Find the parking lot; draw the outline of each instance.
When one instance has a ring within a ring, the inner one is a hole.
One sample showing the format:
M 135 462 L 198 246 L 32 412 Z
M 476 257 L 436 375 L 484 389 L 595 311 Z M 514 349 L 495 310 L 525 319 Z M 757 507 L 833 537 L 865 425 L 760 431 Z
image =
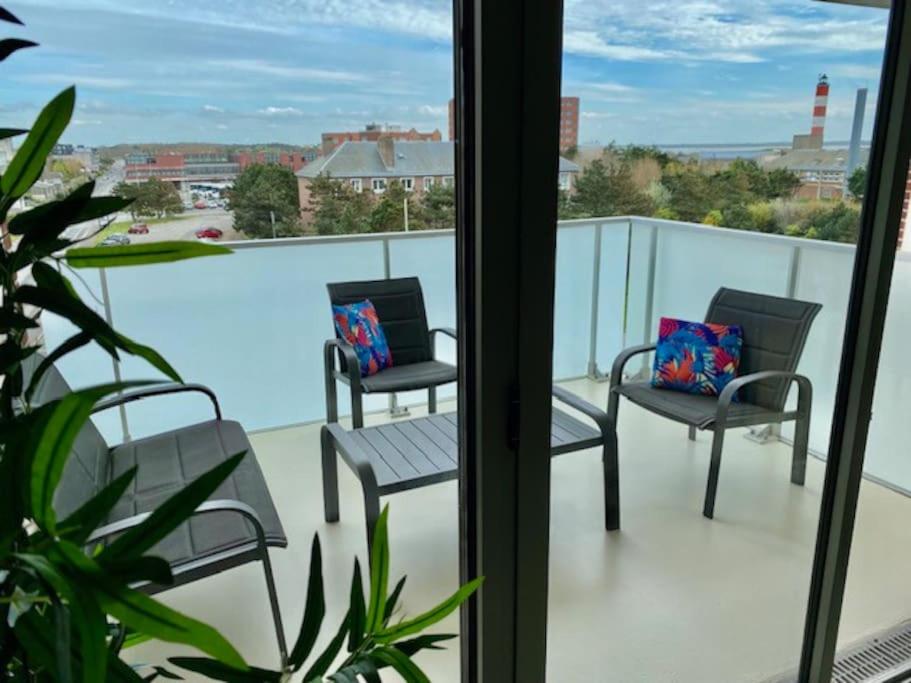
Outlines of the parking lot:
M 223 234 L 219 241 L 242 240 L 247 237 L 233 228 L 233 214 L 225 209 L 218 208 L 201 210 L 191 209 L 175 216 L 172 220 L 156 223 L 147 223 L 149 231 L 147 234 L 129 234 L 131 244 L 173 240 L 196 239 L 195 232 L 200 229 L 210 227 L 221 230 Z M 138 219 L 135 223 L 143 223 L 143 219 Z

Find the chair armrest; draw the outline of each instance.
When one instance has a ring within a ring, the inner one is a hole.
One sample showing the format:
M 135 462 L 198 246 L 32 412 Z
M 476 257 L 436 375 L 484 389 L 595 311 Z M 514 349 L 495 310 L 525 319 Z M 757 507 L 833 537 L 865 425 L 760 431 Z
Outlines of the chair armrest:
M 370 462 L 359 445 L 354 442 L 349 433 L 340 424 L 326 426 L 331 439 L 335 441 L 335 447 L 353 470 L 361 482 L 365 490 L 374 491 L 378 489 L 375 472 Z
M 455 329 L 450 327 L 440 327 L 438 328 L 433 328 L 429 330 L 431 349 L 431 354 L 435 355 L 435 344 L 436 334 L 441 333 L 450 337 L 454 340 L 458 340 L 457 334 Z
M 635 356 L 655 350 L 657 345 L 653 343 L 635 346 L 625 349 L 617 356 L 613 364 L 610 375 L 610 384 L 611 390 L 622 383 L 622 373 L 627 363 Z
M 254 527 L 258 545 L 265 547 L 265 531 L 261 519 L 253 508 L 240 501 L 228 499 L 217 499 L 207 501 L 199 505 L 193 512 L 191 516 L 224 511 L 238 513 L 250 521 Z M 98 528 L 88 537 L 87 544 L 96 542 L 112 535 L 126 531 L 143 523 L 152 513 L 148 512 L 134 515 Z
M 356 395 L 361 394 L 360 377 L 360 365 L 356 354 L 352 346 L 344 339 L 334 338 L 326 341 L 324 345 L 324 353 L 325 385 L 327 412 L 327 422 L 338 422 L 338 409 L 337 392 L 335 380 L 335 356 L 336 352 L 344 356 L 346 367 L 346 377 L 351 389 L 353 403 Z
M 726 385 L 719 396 L 716 414 L 716 423 L 723 426 L 734 397 L 738 390 L 749 384 L 769 379 L 786 379 L 798 384 L 798 413 L 803 416 L 808 415 L 812 396 L 812 385 L 808 377 L 793 372 L 772 370 L 768 370 L 737 377 Z
M 94 413 L 150 397 L 187 392 L 197 392 L 202 393 L 209 397 L 213 405 L 216 419 L 221 420 L 222 416 L 219 404 L 215 393 L 209 388 L 200 384 L 180 384 L 174 383 L 154 386 L 133 391 L 125 392 L 117 396 L 96 403 L 92 411 Z
M 593 420 L 596 423 L 603 434 L 607 434 L 613 427 L 607 413 L 585 400 L 562 387 L 554 385 L 552 388 L 552 395 L 561 402 L 582 413 Z

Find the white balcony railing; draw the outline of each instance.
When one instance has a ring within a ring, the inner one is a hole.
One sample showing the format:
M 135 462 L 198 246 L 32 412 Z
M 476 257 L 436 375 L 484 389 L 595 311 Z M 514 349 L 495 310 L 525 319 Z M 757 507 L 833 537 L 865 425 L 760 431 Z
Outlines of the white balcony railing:
M 324 416 L 320 345 L 333 334 L 325 286 L 326 282 L 415 275 L 422 279 L 430 326 L 455 325 L 454 242 L 451 230 L 392 234 L 259 240 L 231 243 L 235 254 L 172 264 L 89 273 L 80 293 L 121 331 L 160 350 L 188 380 L 205 383 L 217 391 L 226 415 L 254 430 L 319 420 Z M 558 235 L 554 372 L 555 379 L 602 375 L 623 347 L 653 339 L 660 315 L 700 320 L 716 288 L 727 286 L 816 301 L 824 306 L 811 331 L 800 369 L 814 384 L 811 450 L 826 453 L 855 250 L 853 246 L 639 217 L 561 221 Z M 868 474 L 894 486 L 911 491 L 911 460 L 904 455 L 911 438 L 911 394 L 903 386 L 906 341 L 911 335 L 911 258 L 898 254 L 866 464 Z M 207 407 L 191 398 L 171 397 L 128 408 L 122 415 L 103 415 L 97 420 L 108 438 L 120 440 L 125 429 L 135 437 L 181 423 L 189 415 L 202 415 Z M 150 377 L 150 368 L 128 356 L 117 367 L 100 351 L 82 350 L 62 367 L 75 386 L 106 381 L 118 372 L 125 378 Z M 74 332 L 58 319 L 48 315 L 43 327 L 50 348 Z M 453 360 L 456 350 L 441 340 L 440 354 Z M 424 401 L 422 394 L 399 396 L 400 403 Z M 373 397 L 365 408 L 381 409 L 386 403 Z

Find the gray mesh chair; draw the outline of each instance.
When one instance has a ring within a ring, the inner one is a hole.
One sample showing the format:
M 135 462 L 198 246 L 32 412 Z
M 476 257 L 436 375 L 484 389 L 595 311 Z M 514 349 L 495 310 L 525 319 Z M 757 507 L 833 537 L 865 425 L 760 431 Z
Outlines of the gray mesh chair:
M 688 425 L 690 439 L 694 441 L 696 429 L 714 431 L 709 472 L 703 514 L 708 518 L 713 518 L 725 429 L 796 420 L 791 479 L 794 484 L 804 485 L 812 393 L 810 379 L 795 372 L 812 323 L 821 308 L 819 304 L 731 289 L 721 288 L 713 298 L 705 318 L 706 322 L 742 326 L 744 339 L 738 377 L 727 385 L 718 397 L 694 395 L 652 387 L 649 381 L 622 382 L 625 365 L 635 356 L 653 351 L 657 345 L 647 344 L 627 349 L 618 355 L 611 370 L 608 415 L 615 425 L 621 396 L 657 415 Z M 788 391 L 793 382 L 799 387 L 796 410 L 785 410 Z M 732 402 L 736 393 L 739 401 Z
M 128 392 L 97 404 L 94 413 L 142 399 L 182 392 L 201 392 L 213 403 L 214 419 L 112 446 L 107 443 L 95 425 L 89 420 L 78 435 L 55 496 L 54 507 L 61 518 L 72 513 L 114 479 L 135 465 L 137 472 L 129 488 L 113 508 L 105 524 L 94 532 L 88 543 L 102 543 L 143 522 L 155 508 L 194 479 L 239 452 L 246 451 L 246 456 L 206 503 L 199 506 L 191 518 L 149 551 L 170 563 L 174 581 L 171 585 L 140 584 L 135 587 L 151 594 L 213 575 L 230 568 L 255 561 L 262 561 L 282 665 L 288 657 L 268 548 L 287 546 L 287 540 L 251 444 L 239 422 L 223 420 L 213 391 L 199 384 L 160 384 Z M 71 394 L 71 388 L 56 367 L 51 367 L 42 377 L 33 399 L 36 406 Z M 34 372 L 42 357 L 37 355 L 24 362 L 26 379 Z
M 368 377 L 361 378 L 357 358 L 353 348 L 346 340 L 338 337 L 327 341 L 324 346 L 326 406 L 328 423 L 337 422 L 336 379 L 350 385 L 353 427 L 363 427 L 362 395 L 366 393 L 390 393 L 427 389 L 429 413 L 436 413 L 436 387 L 456 381 L 457 367 L 434 359 L 434 339 L 438 332 L 456 339 L 456 332 L 451 328 L 428 329 L 422 289 L 417 277 L 404 278 L 327 284 L 331 305 L 346 305 L 368 299 L 373 303 L 384 330 L 393 360 L 393 366 Z

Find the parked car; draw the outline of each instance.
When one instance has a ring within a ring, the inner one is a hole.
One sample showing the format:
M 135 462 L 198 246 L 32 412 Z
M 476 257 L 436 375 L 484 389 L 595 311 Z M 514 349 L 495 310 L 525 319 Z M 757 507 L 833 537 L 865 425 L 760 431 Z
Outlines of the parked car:
M 195 202 L 193 206 L 197 209 L 205 209 L 209 206 L 205 200 L 200 199 Z
M 100 246 L 122 246 L 131 244 L 130 238 L 126 234 L 116 233 L 108 236 L 101 241 Z
M 196 231 L 195 235 L 197 239 L 218 239 L 222 237 L 223 233 L 220 229 L 213 227 L 205 227 Z
M 131 234 L 149 234 L 149 228 L 147 224 L 143 223 L 135 223 L 129 228 L 128 233 Z

